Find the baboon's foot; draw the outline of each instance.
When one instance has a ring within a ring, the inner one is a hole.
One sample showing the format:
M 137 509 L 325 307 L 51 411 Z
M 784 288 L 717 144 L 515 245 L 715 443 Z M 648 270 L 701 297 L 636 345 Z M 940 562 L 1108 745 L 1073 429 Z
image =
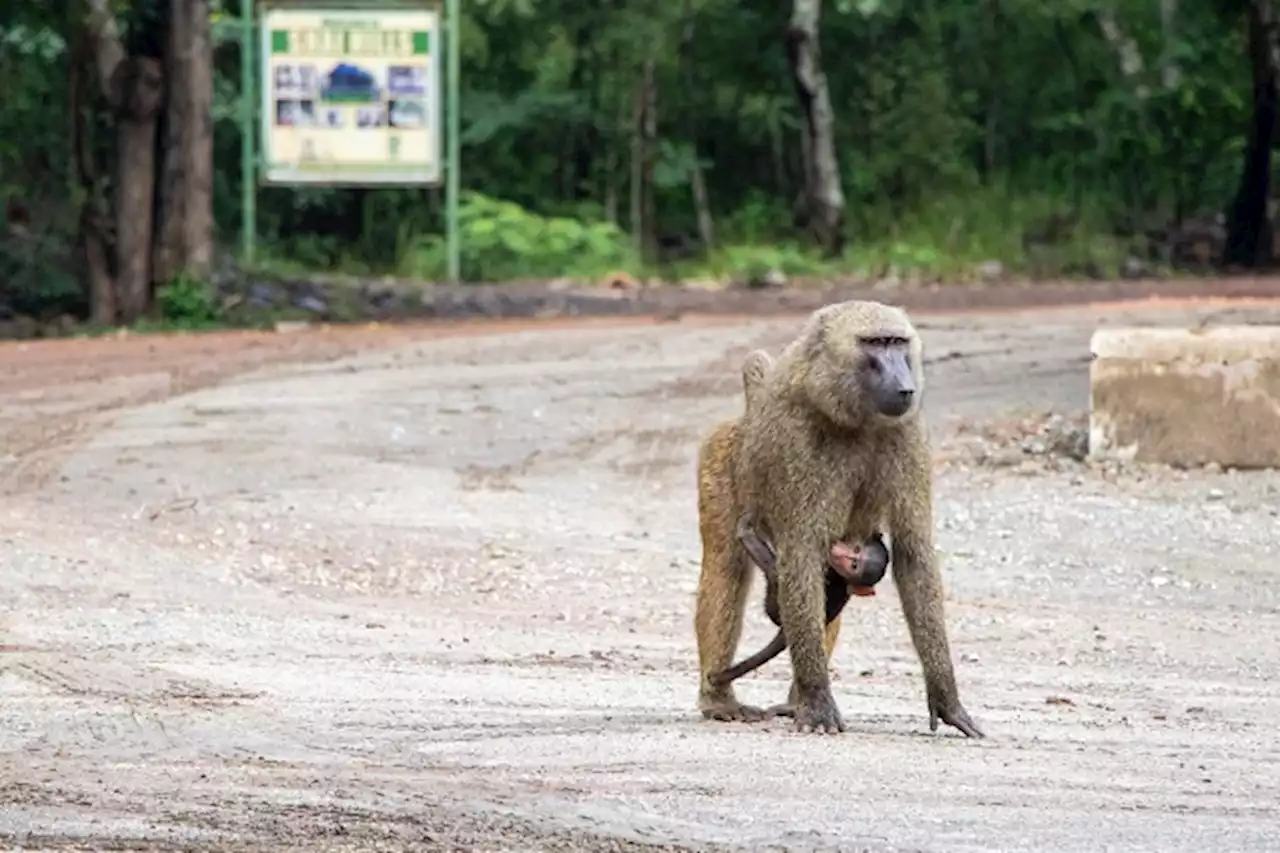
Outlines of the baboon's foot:
M 799 700 L 796 704 L 794 719 L 794 730 L 803 733 L 838 734 L 845 730 L 844 722 L 829 688 L 800 691 Z
M 769 716 L 765 709 L 742 703 L 733 696 L 720 694 L 712 696 L 705 696 L 700 699 L 699 707 L 704 719 L 726 722 L 757 722 L 765 720 Z
M 780 717 L 793 718 L 795 714 L 795 707 L 793 703 L 788 702 L 774 705 L 767 709 L 767 713 L 772 717 Z

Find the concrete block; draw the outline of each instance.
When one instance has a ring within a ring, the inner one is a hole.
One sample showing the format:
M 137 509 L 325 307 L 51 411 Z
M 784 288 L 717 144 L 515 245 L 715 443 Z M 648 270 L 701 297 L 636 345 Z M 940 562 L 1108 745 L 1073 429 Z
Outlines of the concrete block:
M 1212 463 L 1235 468 L 1280 468 L 1280 326 L 1239 326 L 1196 329 L 1150 328 L 1122 328 L 1099 330 L 1092 336 L 1090 456 L 1193 467 Z

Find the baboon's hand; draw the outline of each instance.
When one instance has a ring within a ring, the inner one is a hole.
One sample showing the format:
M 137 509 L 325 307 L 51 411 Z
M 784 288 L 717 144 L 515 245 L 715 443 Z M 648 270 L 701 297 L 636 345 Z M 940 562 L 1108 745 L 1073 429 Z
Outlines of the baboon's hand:
M 958 699 L 944 700 L 931 689 L 929 698 L 930 718 L 930 732 L 937 731 L 939 720 L 959 730 L 968 737 L 977 738 L 982 738 L 986 736 L 974 722 Z
M 794 707 L 794 727 L 796 731 L 803 733 L 837 734 L 846 730 L 843 720 L 829 688 L 802 694 Z

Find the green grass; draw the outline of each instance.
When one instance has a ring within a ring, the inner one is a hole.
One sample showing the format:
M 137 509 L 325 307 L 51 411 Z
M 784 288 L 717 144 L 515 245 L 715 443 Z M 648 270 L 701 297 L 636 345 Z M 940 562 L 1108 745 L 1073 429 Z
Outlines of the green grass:
M 473 250 L 468 266 L 537 278 L 569 277 L 591 282 L 619 269 L 639 279 L 735 281 L 758 286 L 773 269 L 790 278 L 835 276 L 874 280 L 890 275 L 921 280 L 961 283 L 974 280 L 986 262 L 1000 262 L 1005 274 L 1037 279 L 1117 275 L 1126 257 L 1137 250 L 1109 233 L 1102 206 L 1078 208 L 1052 195 L 1016 195 L 997 188 L 958 196 L 936 198 L 917 211 L 894 212 L 881 208 L 849 207 L 847 247 L 840 258 L 826 258 L 791 234 L 779 234 L 775 223 L 787 222 L 785 211 L 756 207 L 718 222 L 719 245 L 706 257 L 653 265 L 640 264 L 628 253 L 621 260 L 616 252 L 597 258 L 589 252 L 573 251 L 571 261 L 550 264 L 540 232 L 517 230 L 518 250 L 504 238 L 496 243 L 492 262 Z M 444 239 L 439 234 L 418 234 L 402 227 L 394 232 L 386 262 L 370 263 L 356 248 L 324 244 L 313 238 L 265 249 L 260 266 L 265 270 L 293 274 L 324 272 L 362 277 L 390 274 L 403 278 L 437 281 L 445 277 Z M 1056 217 L 1060 221 L 1052 240 L 1023 240 Z M 538 252 L 521 264 L 518 252 L 532 249 Z
M 754 241 L 727 241 L 707 258 L 671 265 L 677 276 L 684 279 L 715 278 L 760 283 L 767 271 L 778 270 L 789 277 L 842 276 L 873 280 L 892 274 L 901 277 L 955 283 L 974 281 L 984 263 L 999 262 L 1006 275 L 1019 275 L 1034 279 L 1082 277 L 1088 275 L 1115 276 L 1129 254 L 1138 254 L 1136 247 L 1110 234 L 1102 208 L 1085 206 L 1081 210 L 1053 196 L 1019 196 L 996 189 L 959 196 L 936 198 L 920 210 L 894 213 L 884 209 L 850 207 L 846 246 L 840 258 L 828 258 L 792 239 L 765 242 L 761 233 L 738 218 L 739 233 L 748 232 Z M 1045 230 L 1045 224 L 1056 218 L 1062 223 L 1050 241 L 1023 238 Z

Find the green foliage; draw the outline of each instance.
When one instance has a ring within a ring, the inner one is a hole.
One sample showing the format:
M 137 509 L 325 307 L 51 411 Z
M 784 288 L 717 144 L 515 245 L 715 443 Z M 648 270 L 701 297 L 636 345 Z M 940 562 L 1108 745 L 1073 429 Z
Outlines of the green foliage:
M 1252 102 L 1242 2 L 1178 3 L 1173 22 L 1162 21 L 1160 4 L 1145 2 L 982 0 L 921 4 L 890 0 L 836 0 L 824 7 L 822 38 L 849 236 L 845 257 L 825 261 L 809 249 L 796 215 L 805 171 L 799 141 L 803 124 L 783 42 L 790 6 L 710 0 L 659 4 L 586 4 L 555 0 L 474 0 L 462 9 L 463 276 L 471 281 L 572 276 L 590 280 L 615 269 L 765 283 L 779 273 L 793 278 L 841 273 L 959 279 L 987 261 L 1040 275 L 1109 274 L 1138 249 L 1122 233 L 1223 210 L 1237 186 Z M 85 311 L 76 238 L 82 193 L 71 167 L 71 80 L 76 78 L 99 164 L 110 165 L 114 139 L 86 57 L 72 69 L 82 7 L 14 0 L 0 14 L 0 206 L 20 205 L 29 220 L 21 234 L 0 231 L 0 310 L 44 315 Z M 257 193 L 262 264 L 276 269 L 440 279 L 445 275 L 443 199 L 440 189 L 270 188 Z M 257 121 L 260 94 L 241 92 L 238 18 L 247 0 L 214 3 L 214 201 L 220 235 L 229 245 L 240 231 L 240 114 L 247 93 Z M 630 214 L 635 100 L 646 60 L 654 61 L 658 121 L 649 164 L 658 221 L 651 236 L 663 246 L 690 244 L 699 232 L 694 177 L 703 177 L 718 247 L 639 262 Z M 160 288 L 159 310 L 169 323 L 216 323 L 220 316 L 204 286 L 180 278 Z M 151 0 L 113 0 L 120 24 L 138 50 L 163 35 L 163 5 Z M 1070 221 L 1050 239 L 1036 237 L 1047 220 Z
M 221 324 L 221 311 L 213 285 L 183 273 L 156 289 L 156 307 L 159 318 L 166 326 L 181 329 L 209 328 Z
M 14 313 L 49 320 L 61 314 L 75 315 L 84 313 L 87 306 L 82 286 L 73 269 L 63 262 L 56 248 L 37 245 L 30 241 L 13 240 L 0 243 L 0 308 L 8 302 L 8 309 Z
M 478 193 L 468 192 L 460 202 L 461 265 L 464 278 L 473 281 L 499 281 L 516 278 L 596 278 L 610 271 L 634 266 L 634 259 L 625 234 L 615 225 L 605 222 L 589 223 L 562 217 L 542 217 L 511 202 L 497 200 Z M 410 236 L 398 264 L 399 271 L 403 276 L 439 280 L 446 274 L 443 236 L 431 234 Z
M 818 258 L 816 254 L 791 243 L 772 245 L 731 245 L 712 253 L 703 268 L 717 279 L 727 279 L 745 284 L 750 287 L 763 287 L 768 285 L 770 277 L 778 273 L 788 276 L 819 275 L 832 270 L 831 266 Z
M 1095 206 L 1079 207 L 1069 198 L 1044 193 L 1014 192 L 1002 185 L 935 198 L 930 205 L 891 219 L 875 208 L 863 212 L 854 228 L 859 232 L 878 235 L 880 239 L 856 241 L 846 254 L 844 266 L 862 275 L 877 276 L 892 272 L 929 279 L 952 280 L 971 278 L 978 265 L 998 260 L 1006 269 L 1026 271 L 1041 276 L 1114 274 L 1131 248 L 1124 241 L 1109 235 L 1104 212 Z M 1072 221 L 1047 239 L 1038 234 L 1046 222 L 1066 217 Z

